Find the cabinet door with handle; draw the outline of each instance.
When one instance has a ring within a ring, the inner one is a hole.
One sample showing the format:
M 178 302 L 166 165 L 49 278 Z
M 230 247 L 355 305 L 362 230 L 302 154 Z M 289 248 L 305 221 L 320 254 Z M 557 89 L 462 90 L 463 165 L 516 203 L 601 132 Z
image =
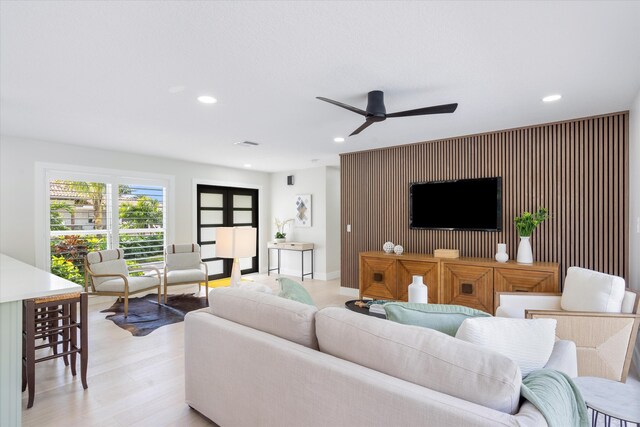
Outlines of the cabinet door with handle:
M 448 263 L 444 262 L 442 265 L 442 284 L 441 303 L 448 304 L 462 305 L 484 311 L 493 315 L 493 268 L 480 266 L 461 264 Z
M 528 269 L 518 269 L 494 268 L 494 292 L 535 292 L 548 293 L 559 292 L 558 285 L 558 275 L 557 271 L 547 271 Z
M 361 256 L 360 259 L 359 285 L 361 298 L 366 297 L 377 299 L 397 299 L 396 280 L 396 263 L 395 259 L 388 259 L 372 256 Z
M 398 300 L 408 301 L 408 287 L 412 282 L 414 275 L 422 276 L 424 284 L 428 287 L 428 303 L 439 303 L 439 281 L 438 262 L 432 262 L 405 260 L 399 260 L 397 268 L 398 272 L 397 288 Z

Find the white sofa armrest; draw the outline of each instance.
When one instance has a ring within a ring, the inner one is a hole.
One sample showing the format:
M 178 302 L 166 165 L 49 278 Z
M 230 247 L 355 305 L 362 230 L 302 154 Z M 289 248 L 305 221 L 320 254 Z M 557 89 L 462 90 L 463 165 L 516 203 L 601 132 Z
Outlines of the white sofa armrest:
M 560 301 L 561 303 L 561 294 L 547 293 L 520 292 L 516 293 L 506 293 L 498 292 L 496 295 L 498 306 L 496 310 L 496 316 L 500 317 L 519 318 L 525 318 L 525 309 L 554 310 L 561 310 Z
M 577 351 L 575 343 L 573 341 L 565 340 L 556 341 L 551 355 L 545 367 L 548 369 L 552 369 L 563 372 L 573 378 L 578 377 L 577 366 Z

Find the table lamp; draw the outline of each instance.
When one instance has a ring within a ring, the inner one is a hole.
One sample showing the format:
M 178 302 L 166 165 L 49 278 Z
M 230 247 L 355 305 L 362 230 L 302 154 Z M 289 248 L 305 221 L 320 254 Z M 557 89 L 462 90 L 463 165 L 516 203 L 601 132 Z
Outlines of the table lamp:
M 252 257 L 256 255 L 257 237 L 257 229 L 250 227 L 221 227 L 216 229 L 216 256 L 223 258 L 234 258 L 229 286 L 236 287 L 240 285 L 241 273 L 239 262 L 239 258 Z

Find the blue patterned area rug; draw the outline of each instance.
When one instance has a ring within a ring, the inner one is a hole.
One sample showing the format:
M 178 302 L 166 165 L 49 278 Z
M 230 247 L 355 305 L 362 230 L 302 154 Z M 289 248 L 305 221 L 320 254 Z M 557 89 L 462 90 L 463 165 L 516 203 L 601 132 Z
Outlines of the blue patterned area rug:
M 124 302 L 117 301 L 109 308 L 100 312 L 114 312 L 105 318 L 111 320 L 118 326 L 130 332 L 134 336 L 145 336 L 162 326 L 177 323 L 183 321 L 185 316 L 188 312 L 207 307 L 206 297 L 198 297 L 192 294 L 168 295 L 168 299 L 167 304 L 158 304 L 157 299 L 157 294 L 153 293 L 139 298 L 129 298 L 128 316 L 124 318 Z

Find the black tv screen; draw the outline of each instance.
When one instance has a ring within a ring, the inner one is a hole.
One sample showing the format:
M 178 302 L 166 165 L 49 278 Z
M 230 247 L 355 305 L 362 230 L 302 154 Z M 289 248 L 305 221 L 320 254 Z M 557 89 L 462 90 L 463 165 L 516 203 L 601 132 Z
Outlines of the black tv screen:
M 502 223 L 502 182 L 500 177 L 414 183 L 410 184 L 410 227 L 416 229 L 472 230 L 493 231 L 500 231 Z

